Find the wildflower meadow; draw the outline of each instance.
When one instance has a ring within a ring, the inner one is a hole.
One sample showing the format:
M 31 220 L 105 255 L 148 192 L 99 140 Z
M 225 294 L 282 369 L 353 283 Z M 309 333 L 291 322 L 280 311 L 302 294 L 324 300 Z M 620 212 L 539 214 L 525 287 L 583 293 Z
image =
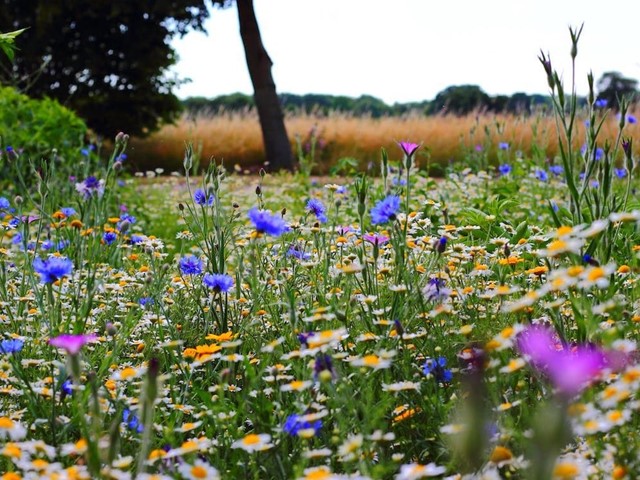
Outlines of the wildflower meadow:
M 196 155 L 189 144 L 181 171 L 169 176 L 133 175 L 127 169 L 128 134 L 117 134 L 105 159 L 105 144 L 75 144 L 76 137 L 63 138 L 43 155 L 17 144 L 2 144 L 0 204 L 0 479 L 107 479 L 534 479 L 639 478 L 640 368 L 637 341 L 640 322 L 640 210 L 637 160 L 628 127 L 637 122 L 624 101 L 619 112 L 610 111 L 591 91 L 587 107 L 581 109 L 544 54 L 540 58 L 553 100 L 559 152 L 553 158 L 520 153 L 506 138 L 493 145 L 495 156 L 473 146 L 448 166 L 443 178 L 431 178 L 425 166 L 430 139 L 405 138 L 381 152 L 370 172 L 315 177 L 309 172 L 242 175 L 214 158 L 204 173 L 194 175 Z M 618 129 L 613 139 L 600 139 L 600 127 L 614 118 Z

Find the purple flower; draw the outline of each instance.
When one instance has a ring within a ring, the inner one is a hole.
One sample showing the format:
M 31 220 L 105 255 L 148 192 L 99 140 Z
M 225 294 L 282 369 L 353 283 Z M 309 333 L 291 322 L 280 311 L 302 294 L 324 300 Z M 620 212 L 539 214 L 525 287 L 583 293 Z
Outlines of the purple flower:
M 295 414 L 293 414 L 288 416 L 283 426 L 283 431 L 289 435 L 296 436 L 300 430 L 313 430 L 313 434 L 316 435 L 322 426 L 322 420 L 317 420 L 313 422 L 306 421 L 304 416 L 302 416 Z
M 89 176 L 82 182 L 76 184 L 76 189 L 78 193 L 82 194 L 85 199 L 87 199 L 95 195 L 99 197 L 103 196 L 104 190 L 104 180 L 99 180 L 94 176 Z
M 307 260 L 311 258 L 311 254 L 302 250 L 300 250 L 297 246 L 293 245 L 288 249 L 287 254 L 288 256 L 293 257 L 300 260 Z
M 602 148 L 598 147 L 595 152 L 595 160 L 598 161 L 602 159 L 604 155 L 604 151 Z
M 319 199 L 312 198 L 307 201 L 306 210 L 311 213 L 315 215 L 318 220 L 323 223 L 327 221 L 326 211 L 326 207 Z
M 402 142 L 398 142 L 398 146 L 402 149 L 404 153 L 407 157 L 411 157 L 417 150 L 420 146 L 419 144 L 414 143 L 406 141 L 400 141 Z
M 504 176 L 509 174 L 512 170 L 512 169 L 511 165 L 507 164 L 501 164 L 498 168 L 499 173 Z
M 205 191 L 201 189 L 197 189 L 194 193 L 194 201 L 197 205 L 208 206 L 212 206 L 214 201 L 214 195 L 210 194 L 208 197 Z
M 66 276 L 70 275 L 73 269 L 73 262 L 69 259 L 65 257 L 52 256 L 45 260 L 38 257 L 34 259 L 33 264 L 34 271 L 40 275 L 41 279 L 41 283 L 52 283 Z
M 202 273 L 203 267 L 203 262 L 197 257 L 193 255 L 186 255 L 180 259 L 179 265 L 181 271 L 183 275 L 198 275 Z
M 386 236 L 381 234 L 375 233 L 373 234 L 365 234 L 363 235 L 363 239 L 373 245 L 382 245 L 388 242 L 390 238 Z
M 256 229 L 258 233 L 265 233 L 274 236 L 279 236 L 289 229 L 288 228 L 283 218 L 272 214 L 268 211 L 260 210 L 254 207 L 248 211 L 247 215 Z
M 76 214 L 77 213 L 75 209 L 71 207 L 64 207 L 59 210 L 67 217 L 70 217 Z
M 498 146 L 499 149 L 502 150 L 508 150 L 509 148 L 509 143 L 505 142 L 500 142 Z
M 608 101 L 605 99 L 597 99 L 594 104 L 595 107 L 598 108 L 606 108 Z
M 78 335 L 74 334 L 63 334 L 50 339 L 48 343 L 52 346 L 66 350 L 67 354 L 74 356 L 78 354 L 80 350 L 86 343 L 93 342 L 98 337 L 94 334 L 88 334 L 90 335 L 82 334 Z
M 380 224 L 385 223 L 396 218 L 396 214 L 400 207 L 400 198 L 397 196 L 391 195 L 380 201 L 371 209 L 372 224 Z
M 2 210 L 6 210 L 10 208 L 10 204 L 9 200 L 4 197 L 0 197 L 0 209 Z
M 326 354 L 319 354 L 316 358 L 314 364 L 314 379 L 317 380 L 319 375 L 324 372 L 328 372 L 332 380 L 336 378 L 336 374 L 334 370 L 331 356 Z
M 555 332 L 550 328 L 543 326 L 533 325 L 518 335 L 517 346 L 521 353 L 527 356 L 532 366 L 546 375 L 561 394 L 571 397 L 579 393 L 588 383 L 596 378 L 604 368 L 606 363 L 606 356 L 599 348 L 589 345 L 581 345 L 571 348 L 561 342 Z
M 635 116 L 630 114 L 628 115 L 627 115 L 626 119 L 629 124 L 636 124 L 637 122 L 637 120 Z
M 422 292 L 425 297 L 427 301 L 433 301 L 438 302 L 446 300 L 451 294 L 451 290 L 445 287 L 445 281 L 440 278 L 435 277 L 430 279 L 425 287 Z
M 214 290 L 216 292 L 222 292 L 226 293 L 232 288 L 234 284 L 234 280 L 231 276 L 224 274 L 212 274 L 206 273 L 203 278 L 203 284 L 207 287 Z

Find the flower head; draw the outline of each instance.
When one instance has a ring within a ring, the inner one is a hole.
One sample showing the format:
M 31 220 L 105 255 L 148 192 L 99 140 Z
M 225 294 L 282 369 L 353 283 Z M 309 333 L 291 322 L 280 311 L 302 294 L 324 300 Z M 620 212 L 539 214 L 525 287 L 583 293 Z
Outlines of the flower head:
M 66 276 L 70 275 L 73 269 L 73 262 L 69 259 L 65 257 L 52 256 L 45 260 L 43 260 L 39 257 L 34 259 L 33 264 L 34 271 L 40 275 L 41 279 L 41 283 L 52 283 Z
M 194 197 L 194 201 L 197 205 L 208 206 L 212 206 L 214 201 L 214 194 L 207 195 L 205 191 L 201 189 L 196 189 L 193 196 Z
M 17 339 L 9 339 L 7 340 L 2 340 L 0 343 L 0 353 L 4 354 L 8 354 L 17 353 L 21 351 L 24 345 L 24 341 Z
M 197 257 L 193 255 L 186 255 L 180 259 L 179 265 L 181 271 L 183 275 L 198 275 L 202 273 L 203 267 L 203 262 Z
M 501 164 L 498 168 L 499 173 L 504 176 L 509 174 L 512 170 L 512 168 L 510 164 Z
M 372 224 L 382 224 L 395 219 L 400 206 L 400 198 L 394 195 L 391 195 L 380 201 L 371 209 Z
M 307 211 L 315 215 L 318 220 L 323 223 L 327 221 L 326 208 L 324 204 L 318 199 L 313 198 L 308 200 L 306 207 Z
M 274 236 L 279 236 L 289 229 L 288 228 L 283 218 L 272 214 L 269 211 L 259 210 L 255 208 L 250 209 L 247 214 L 254 226 L 259 233 L 265 233 Z
M 407 157 L 409 157 L 413 156 L 416 151 L 420 148 L 420 145 L 412 142 L 406 141 L 401 141 L 397 143 Z
M 390 238 L 386 236 L 381 234 L 375 233 L 373 234 L 365 234 L 363 235 L 363 239 L 373 245 L 377 245 L 379 246 L 384 244 L 388 242 Z
M 222 292 L 226 293 L 233 287 L 234 283 L 233 277 L 225 274 L 212 274 L 206 273 L 203 278 L 203 284 L 207 287 L 212 289 L 216 292 Z
M 95 334 L 62 334 L 49 340 L 49 344 L 55 347 L 64 349 L 68 354 L 73 356 L 77 355 L 82 347 L 87 343 L 92 342 L 97 338 Z
M 105 182 L 96 178 L 95 176 L 89 176 L 82 182 L 76 184 L 76 189 L 78 193 L 82 194 L 85 199 L 87 199 L 95 195 L 99 197 L 103 196 Z
M 453 377 L 451 370 L 445 368 L 447 362 L 444 357 L 440 357 L 437 359 L 427 359 L 423 367 L 423 373 L 426 375 L 430 375 L 434 377 L 437 382 L 443 383 L 447 383 L 451 381 Z

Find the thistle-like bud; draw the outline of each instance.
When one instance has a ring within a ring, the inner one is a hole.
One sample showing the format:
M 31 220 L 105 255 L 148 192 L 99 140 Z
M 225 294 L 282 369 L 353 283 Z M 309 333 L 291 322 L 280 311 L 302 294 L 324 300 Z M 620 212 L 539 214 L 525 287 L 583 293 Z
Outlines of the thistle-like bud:
M 540 57 L 538 57 L 547 75 L 548 85 L 553 92 L 555 85 L 553 71 L 551 62 L 550 55 L 545 56 L 544 52 L 541 51 Z
M 260 197 L 262 194 L 262 190 L 260 185 L 259 184 L 256 188 L 255 192 L 258 197 Z

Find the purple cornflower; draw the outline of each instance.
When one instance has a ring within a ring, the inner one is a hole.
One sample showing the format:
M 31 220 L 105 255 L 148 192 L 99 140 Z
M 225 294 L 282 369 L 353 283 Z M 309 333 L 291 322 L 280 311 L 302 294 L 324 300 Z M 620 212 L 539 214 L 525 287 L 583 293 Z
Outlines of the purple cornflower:
M 274 236 L 279 236 L 289 229 L 288 228 L 283 218 L 272 214 L 268 211 L 260 210 L 254 207 L 248 211 L 247 215 L 253 224 L 258 233 L 265 233 Z
M 512 166 L 508 164 L 501 164 L 498 168 L 499 173 L 504 176 L 509 174 L 512 170 Z
M 426 286 L 422 292 L 425 297 L 427 301 L 435 301 L 437 302 L 446 300 L 451 294 L 451 290 L 445 287 L 445 281 L 440 278 L 434 277 L 430 278 Z
M 104 180 L 99 180 L 94 176 L 89 176 L 82 182 L 76 184 L 76 189 L 78 193 L 82 194 L 85 199 L 87 199 L 95 195 L 99 197 L 103 196 L 104 190 Z
M 427 359 L 423 367 L 423 371 L 424 375 L 430 375 L 434 377 L 437 382 L 442 383 L 449 383 L 453 378 L 451 370 L 445 368 L 447 362 L 445 358 L 441 356 L 436 360 L 431 358 Z
M 127 408 L 123 412 L 123 422 L 126 423 L 128 428 L 137 432 L 137 433 L 141 433 L 143 430 L 143 426 L 140 422 L 138 417 Z
M 372 224 L 380 224 L 385 223 L 396 218 L 396 214 L 400 207 L 400 197 L 393 195 L 391 195 L 380 201 L 371 209 Z
M 197 257 L 193 255 L 186 255 L 180 259 L 179 265 L 181 271 L 183 275 L 198 275 L 202 273 L 203 267 L 203 262 Z
M 605 99 L 597 99 L 594 104 L 595 107 L 598 108 L 605 108 L 607 107 L 608 101 Z
M 316 358 L 314 364 L 314 372 L 313 376 L 315 381 L 319 378 L 325 378 L 324 375 L 328 375 L 328 377 L 332 380 L 336 378 L 336 374 L 334 370 L 331 356 L 326 354 L 319 354 Z M 323 372 L 327 372 L 326 374 Z
M 626 119 L 629 124 L 636 124 L 637 122 L 637 120 L 635 116 L 630 114 L 628 115 L 627 115 Z
M 38 257 L 34 259 L 32 266 L 33 266 L 35 272 L 39 274 L 41 278 L 41 283 L 52 283 L 66 276 L 70 275 L 73 269 L 73 262 L 69 259 L 65 257 L 52 256 L 44 260 Z
M 4 197 L 0 197 L 0 210 L 6 210 L 10 208 L 10 204 L 9 200 Z
M 327 221 L 326 211 L 326 207 L 319 199 L 312 198 L 307 201 L 306 210 L 316 216 L 317 220 L 323 223 Z
M 412 142 L 406 141 L 402 141 L 397 143 L 407 157 L 410 157 L 419 149 L 420 145 Z
M 446 249 L 447 239 L 447 237 L 443 236 L 442 236 L 433 243 L 433 247 L 436 252 L 440 254 L 444 253 Z
M 71 207 L 64 207 L 59 210 L 67 217 L 70 217 L 76 214 L 77 213 L 75 209 Z
M 196 189 L 193 195 L 194 201 L 197 205 L 205 206 L 212 206 L 214 201 L 214 195 L 211 193 L 208 197 L 205 191 L 201 189 Z
M 55 347 L 65 349 L 68 355 L 74 356 L 78 354 L 80 350 L 86 343 L 93 342 L 98 337 L 94 334 L 88 334 L 90 335 L 82 334 L 77 335 L 75 334 L 62 334 L 49 340 L 49 344 Z
M 526 355 L 532 366 L 546 375 L 561 394 L 571 397 L 577 394 L 591 381 L 598 377 L 606 363 L 606 354 L 595 346 L 583 344 L 572 348 L 562 343 L 553 329 L 543 326 L 535 325 L 529 327 L 518 335 L 517 346 L 521 353 Z
M 500 142 L 498 146 L 499 149 L 502 150 L 508 150 L 509 148 L 510 147 L 508 142 Z
M 217 292 L 221 292 L 226 293 L 232 288 L 234 284 L 234 280 L 231 276 L 224 274 L 212 274 L 206 273 L 203 278 L 203 284 L 207 287 Z
M 375 233 L 373 234 L 365 234 L 363 235 L 363 239 L 373 245 L 377 245 L 379 246 L 384 244 L 388 242 L 390 238 L 386 236 L 381 234 Z

